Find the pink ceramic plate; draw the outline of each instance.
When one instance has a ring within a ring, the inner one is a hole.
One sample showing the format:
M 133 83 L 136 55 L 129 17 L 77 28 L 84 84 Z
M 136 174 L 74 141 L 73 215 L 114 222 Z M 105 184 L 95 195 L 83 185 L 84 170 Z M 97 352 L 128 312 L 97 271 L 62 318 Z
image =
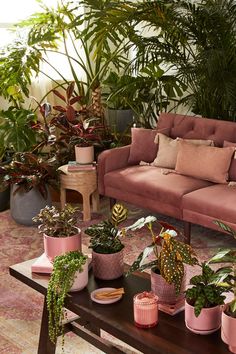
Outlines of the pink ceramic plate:
M 114 303 L 118 301 L 122 298 L 122 295 L 120 295 L 114 298 L 110 299 L 106 299 L 104 300 L 95 298 L 95 294 L 101 292 L 115 290 L 115 288 L 111 288 L 107 287 L 109 288 L 100 288 L 95 290 L 91 292 L 90 296 L 93 301 L 98 303 L 101 304 L 109 304 Z

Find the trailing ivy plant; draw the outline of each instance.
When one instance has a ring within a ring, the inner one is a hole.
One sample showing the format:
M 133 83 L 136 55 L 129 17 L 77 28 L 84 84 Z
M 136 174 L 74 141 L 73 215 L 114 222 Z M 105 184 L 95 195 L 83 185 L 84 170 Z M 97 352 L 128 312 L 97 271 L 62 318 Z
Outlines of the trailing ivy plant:
M 200 314 L 202 309 L 214 307 L 218 305 L 223 305 L 226 296 L 222 294 L 230 289 L 229 284 L 228 286 L 227 281 L 230 277 L 231 271 L 230 267 L 224 267 L 219 269 L 215 271 L 205 262 L 201 263 L 203 264 L 199 264 L 202 270 L 202 274 L 193 276 L 190 280 L 190 284 L 192 287 L 186 290 L 186 300 L 190 305 L 194 306 L 194 313 L 197 318 Z
M 63 320 L 65 316 L 64 307 L 65 299 L 73 284 L 74 279 L 77 271 L 82 272 L 85 264 L 87 260 L 87 256 L 79 251 L 72 251 L 56 257 L 55 258 L 53 264 L 53 271 L 50 278 L 47 291 L 47 307 L 49 314 L 49 334 L 50 340 L 56 344 L 57 337 L 62 334 L 62 346 L 64 349 L 64 337 Z
M 125 207 L 121 204 L 116 203 L 113 207 L 111 213 L 111 217 L 107 220 L 101 222 L 90 226 L 84 232 L 90 236 L 90 245 L 89 247 L 93 249 L 96 253 L 110 254 L 118 252 L 125 247 L 121 241 L 121 237 L 124 233 L 124 230 L 119 230 L 118 225 L 122 222 L 127 219 L 128 211 Z

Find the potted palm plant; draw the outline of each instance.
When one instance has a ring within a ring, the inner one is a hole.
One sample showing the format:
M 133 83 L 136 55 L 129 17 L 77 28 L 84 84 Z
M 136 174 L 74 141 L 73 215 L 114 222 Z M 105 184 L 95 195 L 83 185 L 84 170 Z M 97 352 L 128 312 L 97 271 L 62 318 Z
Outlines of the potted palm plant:
M 197 334 L 209 334 L 214 332 L 220 328 L 221 324 L 221 320 L 222 306 L 226 297 L 226 296 L 222 294 L 229 290 L 229 287 L 227 283 L 227 277 L 228 279 L 231 272 L 230 267 L 224 267 L 215 271 L 205 262 L 199 264 L 202 270 L 201 274 L 193 276 L 190 280 L 191 287 L 186 290 L 185 313 L 185 323 L 188 329 Z
M 2 188 L 9 186 L 11 187 L 10 208 L 12 218 L 18 223 L 26 225 L 33 225 L 32 218 L 37 215 L 42 208 L 51 204 L 51 199 L 48 188 L 49 185 L 57 189 L 57 175 L 55 163 L 44 158 L 29 152 L 15 154 L 11 163 L 0 167 L 0 180 Z
M 111 217 L 107 220 L 103 221 L 100 223 L 92 225 L 85 230 L 85 233 L 90 236 L 90 248 L 92 248 L 92 260 L 94 276 L 101 279 L 106 280 L 116 279 L 122 275 L 124 270 L 123 255 L 123 250 L 124 246 L 121 241 L 121 237 L 123 234 L 123 230 L 118 230 L 118 225 L 127 218 L 128 211 L 122 204 L 116 203 L 113 207 L 111 213 Z
M 62 347 L 64 347 L 64 337 L 63 320 L 65 316 L 64 303 L 65 305 L 65 299 L 69 291 L 78 291 L 83 289 L 88 284 L 88 257 L 79 251 L 71 251 L 59 256 L 55 257 L 53 264 L 53 270 L 49 281 L 46 300 L 47 300 L 47 307 L 49 315 L 49 335 L 51 342 L 56 343 L 58 335 L 62 335 Z
M 40 211 L 38 215 L 33 218 L 33 221 L 39 223 L 38 230 L 39 228 L 39 232 L 43 234 L 44 244 L 44 248 L 46 256 L 52 261 L 55 257 L 62 254 L 66 252 L 73 251 L 81 250 L 81 230 L 77 227 L 78 219 L 78 207 L 73 207 L 69 204 L 66 204 L 64 209 L 60 210 L 54 206 L 46 206 Z
M 232 353 L 236 353 L 236 339 L 235 335 L 236 331 L 236 249 L 221 249 L 211 258 L 209 262 L 214 263 L 227 263 L 231 264 L 232 276 L 231 278 L 228 278 L 228 284 L 231 288 L 233 292 L 233 299 L 228 303 L 226 305 L 222 314 L 222 318 L 221 337 L 223 341 L 227 344 L 229 349 Z M 226 224 L 221 221 L 217 220 L 213 222 L 218 225 L 221 229 L 230 234 L 236 239 L 236 231 Z
M 191 246 L 180 241 L 176 238 L 178 231 L 172 226 L 164 222 L 158 222 L 155 216 L 147 216 L 139 219 L 132 225 L 126 228 L 126 231 L 140 229 L 146 225 L 152 237 L 152 243 L 144 249 L 133 263 L 127 273 L 128 275 L 137 270 L 143 271 L 146 269 L 151 269 L 151 288 L 159 298 L 159 302 L 165 304 L 174 304 L 182 298 L 184 297 L 184 283 L 185 275 L 184 264 L 194 265 L 198 263 L 194 252 Z M 159 230 L 155 236 L 153 226 L 154 222 L 158 226 Z M 154 258 L 150 259 L 151 255 Z

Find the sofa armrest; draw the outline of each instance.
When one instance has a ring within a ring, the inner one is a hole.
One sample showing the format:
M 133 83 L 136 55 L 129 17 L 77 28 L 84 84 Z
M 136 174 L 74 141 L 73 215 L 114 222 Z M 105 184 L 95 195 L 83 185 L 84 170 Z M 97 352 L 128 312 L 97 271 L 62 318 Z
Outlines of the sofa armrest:
M 99 192 L 101 195 L 105 195 L 104 176 L 105 174 L 111 171 L 125 167 L 128 165 L 128 160 L 130 151 L 130 147 L 131 145 L 121 147 L 103 151 L 98 157 L 98 186 Z

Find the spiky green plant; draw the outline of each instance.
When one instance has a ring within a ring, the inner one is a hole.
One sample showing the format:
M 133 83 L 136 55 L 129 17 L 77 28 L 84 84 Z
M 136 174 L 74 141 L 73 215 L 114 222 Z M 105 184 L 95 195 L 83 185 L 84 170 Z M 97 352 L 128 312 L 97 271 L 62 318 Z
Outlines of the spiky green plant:
M 121 236 L 124 235 L 123 230 L 118 230 L 118 225 L 126 219 L 128 214 L 128 211 L 122 204 L 116 203 L 112 209 L 110 218 L 97 224 L 92 225 L 87 228 L 84 232 L 90 236 L 90 248 L 99 253 L 109 254 L 119 252 L 124 246 L 121 240 Z
M 229 306 L 227 310 L 230 315 L 231 316 L 236 318 L 236 251 L 235 247 L 230 249 L 222 249 L 217 252 L 210 260 L 209 262 L 212 263 L 229 263 L 231 264 L 232 274 L 232 278 L 229 278 L 228 281 L 229 286 L 231 286 L 233 293 L 234 296 L 232 300 L 229 304 Z M 214 223 L 220 227 L 223 231 L 231 235 L 236 239 L 236 231 L 228 225 L 225 223 L 219 220 L 215 220 Z
M 205 262 L 201 263 L 203 264 L 199 264 L 202 270 L 202 274 L 193 276 L 190 280 L 190 284 L 192 287 L 186 290 L 186 299 L 188 303 L 194 307 L 194 311 L 196 318 L 200 315 L 202 308 L 208 308 L 223 304 L 226 296 L 222 294 L 229 290 L 229 287 L 226 281 L 229 276 L 232 270 L 228 267 L 221 268 L 215 271 Z
M 194 252 L 190 245 L 184 243 L 176 239 L 177 231 L 173 226 L 163 222 L 158 222 L 155 216 L 148 216 L 148 217 L 139 219 L 132 225 L 126 228 L 126 231 L 139 229 L 146 225 L 152 237 L 152 244 L 145 248 L 139 255 L 137 259 L 133 263 L 127 273 L 127 275 L 137 270 L 143 271 L 146 269 L 150 268 L 154 270 L 157 269 L 166 282 L 175 286 L 176 294 L 180 292 L 182 281 L 184 274 L 184 264 L 194 265 L 198 263 Z M 161 226 L 161 230 L 156 236 L 153 230 L 153 223 L 156 222 Z M 154 260 L 146 261 L 146 260 L 152 253 L 154 256 Z

